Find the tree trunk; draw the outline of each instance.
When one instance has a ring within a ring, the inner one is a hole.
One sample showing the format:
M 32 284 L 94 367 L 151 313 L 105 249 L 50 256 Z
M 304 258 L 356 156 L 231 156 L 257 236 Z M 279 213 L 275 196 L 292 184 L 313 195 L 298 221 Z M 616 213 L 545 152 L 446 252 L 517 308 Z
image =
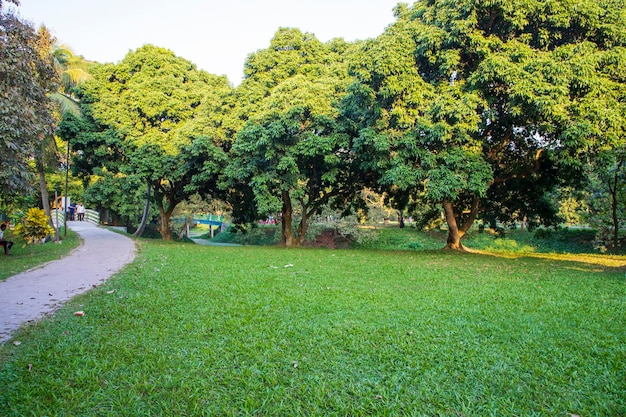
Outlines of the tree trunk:
M 36 165 L 39 178 L 39 182 L 43 209 L 48 220 L 49 225 L 54 228 L 54 223 L 51 216 L 51 212 L 47 184 L 45 177 L 45 171 L 44 166 L 42 161 L 38 159 Z
M 164 210 L 163 206 L 159 206 L 159 210 L 161 219 L 160 222 L 159 231 L 161 235 L 163 240 L 168 240 L 166 241 L 172 240 L 172 237 L 170 227 L 170 216 L 168 215 L 168 211 Z
M 452 203 L 446 199 L 443 203 L 444 213 L 446 222 L 448 226 L 448 233 L 447 244 L 445 249 L 456 250 L 465 250 L 461 242 L 461 239 L 464 234 L 459 228 Z
M 472 226 L 476 218 L 478 211 L 479 199 L 474 196 L 470 210 L 467 217 L 464 221 L 462 225 L 459 226 L 459 221 L 452 202 L 448 199 L 444 199 L 443 204 L 445 219 L 448 226 L 448 233 L 447 244 L 444 249 L 457 250 L 464 251 L 465 249 L 461 242 L 462 238 Z
M 142 216 L 142 219 L 140 224 L 136 231 L 135 230 L 134 236 L 139 237 L 144 233 L 145 227 L 147 223 L 148 215 L 149 215 L 150 203 L 151 187 L 149 183 L 148 183 L 147 187 L 147 191 L 145 204 Z
M 304 242 L 306 233 L 308 229 L 308 214 L 304 202 L 301 202 L 302 212 L 302 217 L 300 222 L 298 226 L 297 236 L 295 246 L 300 246 Z
M 616 167 L 614 176 L 612 180 L 613 181 L 609 180 L 610 201 L 611 211 L 611 215 L 613 226 L 613 234 L 612 238 L 613 244 L 613 253 L 617 254 L 619 245 L 619 230 L 618 207 L 618 200 L 619 178 L 619 174 L 623 161 L 620 161 Z
M 157 204 L 159 211 L 161 220 L 160 221 L 159 231 L 163 239 L 168 241 L 172 240 L 172 233 L 170 225 L 171 217 L 174 210 L 177 204 L 177 201 L 167 201 L 168 206 L 166 210 L 162 199 L 157 199 Z
M 291 200 L 290 196 L 288 191 L 283 191 L 282 194 L 283 205 L 282 206 L 282 224 L 281 222 L 282 230 L 283 242 L 286 247 L 293 247 L 295 243 L 293 236 L 292 225 L 292 220 L 293 212 Z
M 619 222 L 617 212 L 617 197 L 616 192 L 611 191 L 611 213 L 613 225 L 613 253 L 616 254 L 618 253 L 619 239 Z
M 177 206 L 181 201 L 178 196 L 176 187 L 172 186 L 170 181 L 170 187 L 156 189 L 154 194 L 156 203 L 159 209 L 161 217 L 160 228 L 159 230 L 162 236 L 163 240 L 173 240 L 171 224 L 171 218 Z M 167 209 L 164 208 L 167 204 Z
M 186 237 L 188 238 L 189 237 L 187 233 L 188 227 L 189 225 L 187 217 L 181 229 L 178 234 L 178 239 L 181 240 Z M 211 237 L 213 237 L 213 229 L 211 225 L 210 228 Z
M 162 204 L 156 203 L 159 209 L 159 213 L 161 216 L 161 220 L 159 224 L 159 233 L 161 233 L 161 237 L 164 240 L 172 240 L 172 232 L 170 229 L 170 217 L 172 213 L 169 208 L 166 211 L 165 208 Z

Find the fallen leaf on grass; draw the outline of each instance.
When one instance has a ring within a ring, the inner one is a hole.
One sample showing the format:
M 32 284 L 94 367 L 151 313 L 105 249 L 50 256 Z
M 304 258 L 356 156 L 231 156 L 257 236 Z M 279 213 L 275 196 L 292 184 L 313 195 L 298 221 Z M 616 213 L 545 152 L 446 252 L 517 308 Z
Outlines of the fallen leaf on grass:
M 21 344 L 21 342 L 19 341 L 15 341 L 12 343 L 16 346 L 20 346 Z
M 73 313 L 75 314 L 73 315 L 81 317 L 85 315 L 84 311 L 77 311 Z

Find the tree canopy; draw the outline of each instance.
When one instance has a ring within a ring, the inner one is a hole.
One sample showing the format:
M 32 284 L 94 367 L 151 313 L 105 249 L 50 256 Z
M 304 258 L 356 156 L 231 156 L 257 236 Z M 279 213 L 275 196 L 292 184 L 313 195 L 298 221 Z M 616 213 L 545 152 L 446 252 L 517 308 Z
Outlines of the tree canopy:
M 284 244 L 295 247 L 303 242 L 311 216 L 327 204 L 346 210 L 359 203 L 359 193 L 365 186 L 387 195 L 398 210 L 410 204 L 423 206 L 421 224 L 443 213 L 448 227 L 448 249 L 463 249 L 461 239 L 478 218 L 492 225 L 522 222 L 530 226 L 559 224 L 553 196 L 557 187 L 587 187 L 596 194 L 604 193 L 611 209 L 599 214 L 612 231 L 612 245 L 617 246 L 623 197 L 626 109 L 626 14 L 623 0 L 540 1 L 423 0 L 395 6 L 395 21 L 377 38 L 351 44 L 338 38 L 325 43 L 295 28 L 279 28 L 267 47 L 249 55 L 244 65 L 244 81 L 233 89 L 224 78 L 205 73 L 167 49 L 146 45 L 130 53 L 119 63 L 76 68 L 94 77 L 80 84 L 64 83 L 63 96 L 80 101 L 81 113 L 66 112 L 58 133 L 77 151 L 73 166 L 89 180 L 92 197 L 103 205 L 119 205 L 117 212 L 132 213 L 137 194 L 149 193 L 159 212 L 161 235 L 170 238 L 170 218 L 177 205 L 196 193 L 228 195 L 236 221 L 250 221 L 279 213 Z M 49 96 L 58 87 L 50 57 L 72 61 L 62 48 L 54 49 L 44 30 L 40 35 L 11 15 L 2 13 L 0 71 L 4 103 L 0 112 L 0 186 L 8 192 L 27 188 L 28 164 L 38 142 L 53 130 Z
M 220 132 L 220 118 L 216 117 L 224 98 L 229 92 L 230 86 L 224 77 L 218 77 L 196 69 L 194 65 L 165 49 L 147 45 L 129 53 L 118 65 L 103 65 L 93 70 L 93 79 L 82 84 L 79 94 L 85 115 L 89 118 L 86 122 L 67 117 L 60 133 L 74 144 L 74 149 L 82 151 L 80 158 L 91 169 L 99 168 L 141 178 L 154 193 L 154 201 L 161 215 L 160 232 L 165 239 L 171 238 L 169 220 L 176 205 L 198 191 L 209 191 L 202 187 L 216 188 L 216 178 L 225 162 L 225 155 L 221 147 L 226 138 Z
M 281 212 L 283 242 L 288 246 L 298 246 L 303 242 L 311 216 L 334 198 L 351 196 L 361 188 L 350 163 L 351 151 L 347 136 L 341 132 L 337 122 L 338 113 L 336 104 L 345 93 L 349 80 L 347 74 L 347 45 L 338 41 L 322 44 L 312 34 L 303 33 L 296 29 L 282 28 L 275 35 L 268 48 L 251 55 L 246 62 L 245 70 L 246 78 L 236 93 L 242 98 L 243 127 L 238 132 L 232 150 L 231 161 L 227 174 L 235 186 L 251 187 L 259 212 L 266 215 Z M 294 235 L 292 223 L 296 214 L 299 218 L 298 228 Z
M 376 156 L 367 167 L 378 172 L 380 183 L 397 188 L 416 197 L 442 204 L 449 230 L 448 248 L 461 248 L 461 239 L 477 217 L 482 202 L 484 216 L 494 221 L 535 219 L 544 222 L 554 220 L 553 210 L 541 203 L 545 193 L 556 185 L 574 179 L 581 168 L 579 156 L 594 145 L 593 137 L 583 130 L 587 125 L 581 111 L 602 94 L 603 86 L 618 92 L 611 95 L 615 115 L 623 105 L 624 14 L 618 2 L 549 2 L 525 0 L 510 2 L 476 2 L 418 1 L 413 6 L 399 5 L 395 9 L 397 20 L 381 36 L 365 45 L 361 62 L 352 69 L 360 83 L 352 88 L 353 97 L 347 101 L 346 114 L 360 129 L 356 144 L 360 151 Z M 608 69 L 600 65 L 603 60 L 613 64 Z
M 10 198 L 17 195 L 30 193 L 32 189 L 33 170 L 30 166 L 30 161 L 37 151 L 41 141 L 45 136 L 53 133 L 55 125 L 53 114 L 54 105 L 47 94 L 56 91 L 58 79 L 51 57 L 47 53 L 52 40 L 47 33 L 38 33 L 30 24 L 23 21 L 10 12 L 5 13 L 0 6 L 0 190 L 4 196 Z

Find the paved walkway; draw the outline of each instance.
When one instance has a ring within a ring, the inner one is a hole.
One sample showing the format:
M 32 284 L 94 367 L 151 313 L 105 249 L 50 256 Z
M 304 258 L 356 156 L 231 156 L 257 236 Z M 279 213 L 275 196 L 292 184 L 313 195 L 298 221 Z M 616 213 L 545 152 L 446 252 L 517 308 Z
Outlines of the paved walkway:
M 135 258 L 135 244 L 133 240 L 125 236 L 95 225 L 87 221 L 81 222 L 68 222 L 69 228 L 78 233 L 82 240 L 82 244 L 63 259 L 51 262 L 41 267 L 15 275 L 0 283 L 0 343 L 8 340 L 13 332 L 24 323 L 37 320 L 57 310 L 63 302 L 100 284 Z

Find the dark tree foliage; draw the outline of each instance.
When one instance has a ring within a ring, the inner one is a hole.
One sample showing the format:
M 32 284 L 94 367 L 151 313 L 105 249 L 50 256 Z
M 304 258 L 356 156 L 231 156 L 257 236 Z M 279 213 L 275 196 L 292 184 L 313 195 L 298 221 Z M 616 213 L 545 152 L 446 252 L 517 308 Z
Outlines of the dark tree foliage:
M 33 27 L 10 12 L 6 13 L 0 8 L 0 190 L 6 199 L 16 195 L 31 193 L 33 178 L 30 162 L 38 151 L 43 138 L 54 131 L 53 104 L 47 94 L 56 90 L 58 79 L 51 57 L 46 52 L 51 40 L 37 33 Z

